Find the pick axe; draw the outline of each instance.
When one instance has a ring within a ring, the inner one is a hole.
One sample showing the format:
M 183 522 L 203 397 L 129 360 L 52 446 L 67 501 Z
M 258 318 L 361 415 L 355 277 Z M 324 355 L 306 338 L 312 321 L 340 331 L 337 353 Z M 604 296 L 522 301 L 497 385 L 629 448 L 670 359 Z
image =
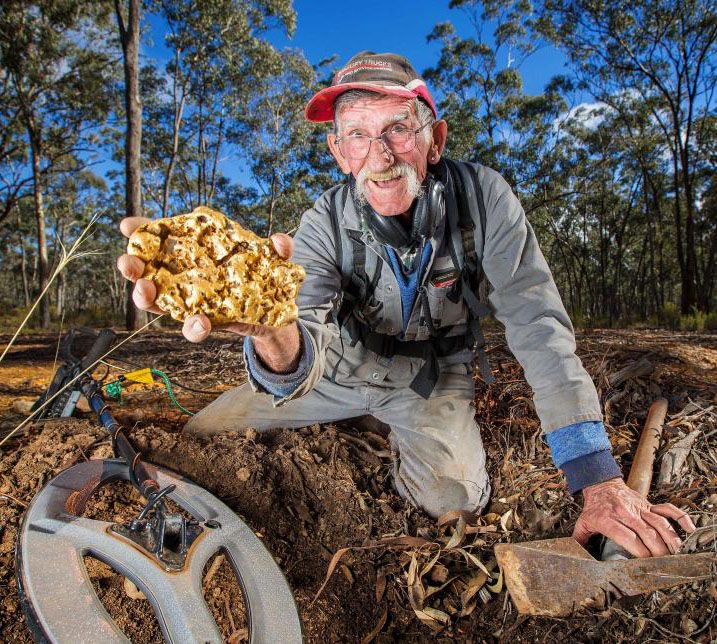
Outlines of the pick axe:
M 580 609 L 601 604 L 610 596 L 633 596 L 700 580 L 709 579 L 717 569 L 717 553 L 708 552 L 633 559 L 618 555 L 619 547 L 608 541 L 603 551 L 603 560 L 595 560 L 572 536 L 531 542 L 496 544 L 495 553 L 512 599 L 520 613 L 533 615 L 568 616 Z M 646 497 L 650 487 L 655 454 L 659 445 L 664 420 L 667 410 L 667 400 L 659 399 L 651 406 L 638 446 L 627 483 L 630 488 Z

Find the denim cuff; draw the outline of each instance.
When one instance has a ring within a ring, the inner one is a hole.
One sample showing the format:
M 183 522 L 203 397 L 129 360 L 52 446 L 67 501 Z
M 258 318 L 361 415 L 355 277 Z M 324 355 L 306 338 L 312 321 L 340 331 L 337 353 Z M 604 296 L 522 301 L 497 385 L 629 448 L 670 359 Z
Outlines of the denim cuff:
M 244 359 L 250 377 L 262 388 L 269 393 L 282 398 L 288 396 L 296 390 L 306 378 L 314 362 L 314 352 L 312 342 L 308 336 L 308 332 L 299 321 L 298 324 L 301 337 L 301 356 L 296 370 L 290 373 L 281 374 L 275 373 L 267 369 L 256 354 L 252 338 L 247 336 L 244 340 Z
M 569 425 L 545 434 L 545 439 L 550 449 L 556 467 L 562 469 L 564 463 L 597 452 L 612 449 L 602 421 L 586 421 Z
M 585 455 L 564 463 L 560 467 L 565 475 L 570 493 L 575 494 L 587 486 L 618 477 L 622 479 L 622 473 L 609 449 Z

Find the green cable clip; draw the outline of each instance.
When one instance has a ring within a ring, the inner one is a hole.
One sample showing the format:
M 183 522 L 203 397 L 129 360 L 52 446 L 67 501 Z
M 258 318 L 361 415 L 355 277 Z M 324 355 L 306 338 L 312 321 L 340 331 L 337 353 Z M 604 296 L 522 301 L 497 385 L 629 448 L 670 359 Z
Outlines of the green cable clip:
M 118 381 L 111 382 L 105 385 L 106 393 L 111 397 L 116 399 L 120 405 L 122 402 L 122 389 L 121 380 L 116 380 Z

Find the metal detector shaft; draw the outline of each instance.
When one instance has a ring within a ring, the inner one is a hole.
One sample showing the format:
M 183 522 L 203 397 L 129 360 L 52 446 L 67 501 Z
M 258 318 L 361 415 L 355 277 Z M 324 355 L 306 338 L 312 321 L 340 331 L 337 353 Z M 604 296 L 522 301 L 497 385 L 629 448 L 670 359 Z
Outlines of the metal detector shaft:
M 85 376 L 81 383 L 81 389 L 93 410 L 97 415 L 100 422 L 110 434 L 113 442 L 113 446 L 117 453 L 127 461 L 130 471 L 131 482 L 136 485 L 142 495 L 147 499 L 152 492 L 159 490 L 159 483 L 151 477 L 144 464 L 140 459 L 140 454 L 132 446 L 122 431 L 120 426 L 109 411 L 101 395 L 99 385 L 89 376 Z
M 99 333 L 91 348 L 79 363 L 78 372 L 87 371 L 80 379 L 78 385 L 100 422 L 110 434 L 115 451 L 127 461 L 130 471 L 130 477 L 131 481 L 145 498 L 159 489 L 159 485 L 149 474 L 140 459 L 140 455 L 132 446 L 122 432 L 120 426 L 109 411 L 101 394 L 101 387 L 91 376 L 94 366 L 109 350 L 116 338 L 116 334 L 110 329 L 103 329 Z M 71 357 L 71 344 L 65 349 Z

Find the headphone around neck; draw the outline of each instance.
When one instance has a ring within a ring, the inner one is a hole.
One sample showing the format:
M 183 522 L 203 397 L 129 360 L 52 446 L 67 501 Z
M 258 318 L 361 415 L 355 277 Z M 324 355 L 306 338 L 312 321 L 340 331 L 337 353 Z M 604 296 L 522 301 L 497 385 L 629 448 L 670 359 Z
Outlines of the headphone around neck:
M 378 213 L 367 203 L 362 206 L 358 206 L 354 197 L 355 181 L 353 175 L 350 180 L 351 194 L 358 212 L 373 234 L 377 241 L 395 248 L 403 248 L 416 245 L 433 235 L 436 223 L 441 219 L 445 208 L 444 197 L 444 184 L 436 178 L 429 172 L 422 186 L 421 194 L 414 202 L 410 228 L 406 227 L 396 216 L 385 216 Z

